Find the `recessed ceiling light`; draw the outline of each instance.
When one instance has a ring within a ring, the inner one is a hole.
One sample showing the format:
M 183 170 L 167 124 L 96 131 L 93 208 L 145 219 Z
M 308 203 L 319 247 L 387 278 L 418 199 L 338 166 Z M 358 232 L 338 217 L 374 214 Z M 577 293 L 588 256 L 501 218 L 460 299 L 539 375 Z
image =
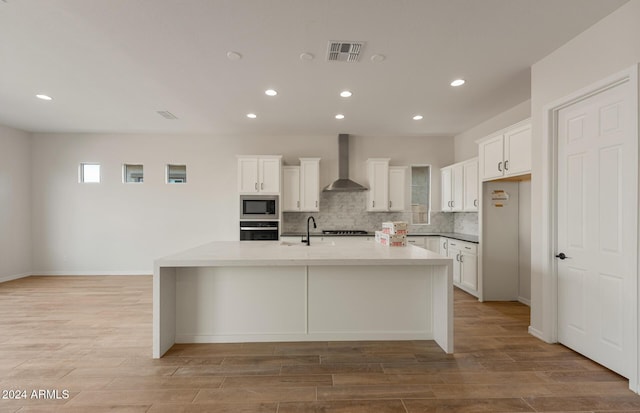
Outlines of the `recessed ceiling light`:
M 301 54 L 300 53 L 299 59 L 305 61 L 310 61 L 314 59 L 314 55 L 310 53 L 306 52 L 305 52 Z
M 383 55 L 379 54 L 376 54 L 372 55 L 371 58 L 370 58 L 372 62 L 377 63 L 384 61 L 387 58 Z
M 248 118 L 253 119 L 257 118 L 257 115 L 253 113 L 250 113 L 245 116 Z
M 352 96 L 352 92 L 347 90 L 343 90 L 345 91 L 340 92 L 340 96 L 343 97 L 348 98 L 346 97 L 350 97 Z
M 422 120 L 423 118 L 423 116 L 421 115 L 415 115 L 414 117 L 413 115 L 413 120 Z
M 229 60 L 236 61 L 241 59 L 242 57 L 243 56 L 239 53 L 234 51 L 228 51 L 226 55 Z
M 449 84 L 454 87 L 460 86 L 466 83 L 464 79 L 456 79 Z
M 344 115 L 342 113 L 338 113 L 336 116 L 336 119 L 344 119 Z
M 51 101 L 52 99 L 53 98 L 47 95 L 41 94 L 37 94 L 36 97 L 42 100 Z
M 272 89 L 269 89 L 265 91 L 265 94 L 268 96 L 275 96 L 279 93 L 277 91 Z

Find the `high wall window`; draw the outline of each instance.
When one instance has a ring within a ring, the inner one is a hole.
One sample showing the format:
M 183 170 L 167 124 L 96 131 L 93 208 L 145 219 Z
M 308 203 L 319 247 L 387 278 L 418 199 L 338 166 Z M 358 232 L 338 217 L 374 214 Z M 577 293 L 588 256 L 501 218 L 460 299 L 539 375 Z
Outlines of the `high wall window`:
M 168 164 L 166 170 L 167 174 L 166 183 L 186 183 L 187 181 L 186 169 L 186 165 L 180 165 Z
M 98 183 L 101 181 L 101 177 L 100 164 L 96 163 L 80 163 L 79 179 L 80 183 Z
M 144 182 L 144 172 L 143 165 L 139 164 L 123 164 L 123 183 L 140 183 Z

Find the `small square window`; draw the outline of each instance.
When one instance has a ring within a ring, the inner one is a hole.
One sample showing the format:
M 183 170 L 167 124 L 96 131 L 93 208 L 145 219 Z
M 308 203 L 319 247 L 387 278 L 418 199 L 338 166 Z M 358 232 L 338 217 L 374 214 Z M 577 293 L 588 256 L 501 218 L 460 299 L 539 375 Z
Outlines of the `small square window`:
M 186 165 L 179 165 L 167 164 L 167 183 L 187 183 L 186 169 Z
M 80 163 L 80 183 L 100 183 L 101 179 L 100 170 L 100 164 L 92 163 Z
M 139 164 L 124 164 L 123 169 L 123 183 L 140 183 L 144 182 L 144 178 L 143 165 Z

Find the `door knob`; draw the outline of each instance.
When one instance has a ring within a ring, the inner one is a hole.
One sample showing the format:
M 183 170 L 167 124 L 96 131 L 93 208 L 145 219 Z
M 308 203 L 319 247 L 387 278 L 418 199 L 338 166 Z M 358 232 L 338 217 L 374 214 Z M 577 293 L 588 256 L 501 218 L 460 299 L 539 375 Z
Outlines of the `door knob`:
M 560 259 L 563 260 L 567 258 L 571 258 L 569 257 L 567 257 L 566 254 L 565 254 L 561 252 L 562 253 L 557 254 L 555 257 Z

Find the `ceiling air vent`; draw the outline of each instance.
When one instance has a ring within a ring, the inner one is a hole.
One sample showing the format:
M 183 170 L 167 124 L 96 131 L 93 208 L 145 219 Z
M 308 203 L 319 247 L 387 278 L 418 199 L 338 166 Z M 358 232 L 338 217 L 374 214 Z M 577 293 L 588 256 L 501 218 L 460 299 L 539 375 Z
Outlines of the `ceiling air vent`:
M 329 41 L 327 61 L 356 62 L 358 61 L 362 50 L 364 46 L 364 42 L 342 41 Z
M 178 119 L 175 115 L 168 111 L 157 111 L 158 114 L 166 119 L 173 120 Z

